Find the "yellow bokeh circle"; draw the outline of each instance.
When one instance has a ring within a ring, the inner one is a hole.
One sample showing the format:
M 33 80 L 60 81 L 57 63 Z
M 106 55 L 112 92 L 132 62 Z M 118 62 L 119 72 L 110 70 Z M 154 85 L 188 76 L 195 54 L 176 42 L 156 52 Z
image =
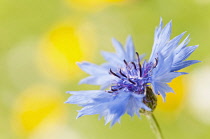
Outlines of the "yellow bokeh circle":
M 66 23 L 61 23 L 54 27 L 45 35 L 39 47 L 37 59 L 38 66 L 41 72 L 48 77 L 61 81 L 63 81 L 76 78 L 80 73 L 78 72 L 80 71 L 77 65 L 76 66 L 76 62 L 84 61 L 91 61 L 92 58 L 94 53 L 95 47 L 94 29 L 93 28 L 90 24 L 74 25 L 69 22 L 64 22 Z
M 120 4 L 130 1 L 128 0 L 64 0 L 71 6 L 69 7 L 75 8 L 79 10 L 88 10 L 90 11 L 102 9 L 107 6 L 109 5 L 116 4 Z M 131 1 L 133 0 L 129 0 Z
M 27 135 L 31 133 L 37 129 L 43 123 L 47 121 L 47 122 L 52 123 L 62 123 L 65 118 L 66 112 L 63 103 L 63 99 L 60 92 L 57 91 L 52 87 L 40 85 L 34 85 L 24 90 L 17 99 L 14 103 L 14 109 L 11 123 L 13 128 L 17 134 L 22 135 Z
M 177 112 L 182 108 L 184 100 L 185 100 L 186 93 L 187 93 L 185 85 L 184 87 L 184 82 L 183 80 L 185 76 L 184 75 L 179 77 L 178 77 L 174 79 L 170 84 L 169 82 L 170 87 L 174 90 L 175 93 L 167 93 L 166 96 L 166 102 L 164 102 L 161 96 L 158 96 L 158 101 L 157 110 L 160 111 L 165 112 L 163 111 L 173 114 Z

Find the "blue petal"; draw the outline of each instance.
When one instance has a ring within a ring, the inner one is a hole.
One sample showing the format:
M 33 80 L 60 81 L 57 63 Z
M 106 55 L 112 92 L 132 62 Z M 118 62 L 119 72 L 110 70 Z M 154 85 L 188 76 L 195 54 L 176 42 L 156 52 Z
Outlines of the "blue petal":
M 159 43 L 160 47 L 166 43 L 168 43 L 166 42 L 170 40 L 171 32 L 172 22 L 170 21 L 163 29 L 160 34 L 160 39 L 159 37 L 160 41 L 159 39 L 160 43 L 160 45 Z
M 170 72 L 166 73 L 161 76 L 156 77 L 154 80 L 155 81 L 160 82 L 167 83 L 171 82 L 171 80 L 181 75 L 186 74 L 187 73 L 181 72 Z
M 112 76 L 108 74 L 103 74 L 105 75 L 97 76 L 90 76 L 81 80 L 79 83 L 80 84 L 88 84 L 97 85 L 101 85 L 109 83 L 109 85 L 112 79 L 113 81 L 113 76 Z
M 102 93 L 104 93 L 104 91 L 98 90 L 90 90 L 86 91 L 69 91 L 66 93 L 73 94 L 65 103 L 69 103 L 74 104 L 82 105 L 93 102 L 93 98 L 99 97 L 98 96 Z
M 169 72 L 170 72 L 173 60 L 173 56 L 171 54 L 170 56 L 166 58 L 161 54 L 159 54 L 158 60 L 158 64 L 156 68 L 154 69 L 153 70 L 153 79 L 157 78 L 164 75 L 165 74 Z
M 132 38 L 131 36 L 128 36 L 126 43 L 126 53 L 127 59 L 126 60 L 130 61 L 128 62 L 134 61 L 135 57 L 135 49 Z
M 162 19 L 161 22 L 158 28 L 156 29 L 155 34 L 154 42 L 152 51 L 149 61 L 153 61 L 156 56 L 157 58 L 157 54 L 159 54 L 159 52 L 163 49 L 170 39 L 171 31 L 171 27 L 172 25 L 171 20 L 162 30 Z
M 189 36 L 191 35 L 188 35 L 177 47 L 175 50 L 175 52 L 176 54 L 180 52 L 183 48 L 187 46 L 190 40 L 189 41 Z
M 195 51 L 195 49 L 199 46 L 197 45 L 195 46 L 191 46 L 183 48 L 179 53 L 177 53 L 174 59 L 174 64 L 176 64 L 176 63 L 184 60 L 188 58 L 191 54 L 191 53 Z
M 129 100 L 126 110 L 128 114 L 132 117 L 133 117 L 135 113 L 137 116 L 141 116 L 139 114 L 139 110 L 142 109 L 144 109 L 148 111 L 150 111 L 152 110 L 143 103 L 142 102 L 144 95 L 142 95 L 132 94 L 132 95 Z
M 194 60 L 186 60 L 188 61 L 184 61 L 177 64 L 173 65 L 171 71 L 177 71 L 184 68 L 196 63 L 200 62 L 202 61 Z
M 111 121 L 112 121 L 111 125 L 115 124 L 125 112 L 126 110 L 127 101 L 129 100 L 129 93 L 119 93 L 117 96 L 112 94 L 106 93 L 104 93 L 103 98 L 101 97 L 99 97 L 95 99 L 92 100 L 96 102 L 94 102 L 93 105 L 89 105 L 86 107 L 82 108 L 79 112 L 78 117 L 85 115 L 89 115 L 98 114 L 105 117 L 106 124 L 107 123 Z
M 160 18 L 160 23 L 158 27 L 156 27 L 154 36 L 154 40 L 157 40 L 159 38 L 163 25 L 162 18 Z
M 107 61 L 111 63 L 112 64 L 121 65 L 124 63 L 122 61 L 116 54 L 103 51 L 101 53 L 105 59 Z
M 142 108 L 148 110 L 152 110 L 146 106 L 143 102 L 143 99 L 144 95 L 140 95 L 134 94 L 131 92 L 124 92 L 122 91 L 117 94 L 112 93 L 108 93 L 104 91 L 96 90 L 92 90 L 90 91 L 70 91 L 67 93 L 74 94 L 67 100 L 66 104 L 67 103 L 77 104 L 84 107 L 79 111 L 77 118 L 78 118 L 84 115 L 89 115 L 98 114 L 105 119 L 105 124 L 106 124 L 110 122 L 112 127 L 115 123 L 120 121 L 121 116 L 125 114 L 126 112 L 130 115 L 132 116 L 135 114 L 139 115 L 139 110 Z
M 111 69 L 115 66 L 109 63 L 104 63 L 100 66 L 106 69 L 108 72 L 110 69 L 111 67 Z
M 169 84 L 158 82 L 154 82 L 156 83 L 152 83 L 152 87 L 155 94 L 160 94 L 162 97 L 165 102 L 166 93 L 170 92 L 174 92 L 172 88 L 167 85 Z
M 102 90 L 104 90 L 111 86 L 111 82 L 107 82 L 103 84 L 102 84 L 100 88 Z
M 130 96 L 127 92 L 127 94 L 123 94 L 123 95 L 118 97 L 113 101 L 109 104 L 109 112 L 106 118 L 106 124 L 111 121 L 112 121 L 111 124 L 112 127 L 117 121 L 119 121 L 121 116 L 125 114 L 126 110 L 126 108 L 129 98 L 130 100 Z
M 95 64 L 94 64 L 87 62 L 83 62 L 81 63 L 77 62 L 78 66 L 84 71 L 89 74 L 93 75 L 96 74 L 107 74 L 107 70 L 106 69 Z
M 124 54 L 125 56 L 125 52 L 121 43 L 115 39 L 113 37 L 112 42 L 116 50 L 116 54 L 117 52 L 118 57 L 125 57 Z
M 166 46 L 164 46 L 162 50 L 161 49 L 159 53 L 161 53 L 163 55 L 170 55 L 175 48 L 178 44 L 185 33 L 184 31 L 183 33 L 175 37 L 166 44 Z

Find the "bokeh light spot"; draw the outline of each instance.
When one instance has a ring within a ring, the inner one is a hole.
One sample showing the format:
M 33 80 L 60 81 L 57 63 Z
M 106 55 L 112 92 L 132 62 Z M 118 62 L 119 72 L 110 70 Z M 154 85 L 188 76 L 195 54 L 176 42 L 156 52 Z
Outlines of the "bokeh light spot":
M 41 123 L 47 120 L 53 123 L 58 123 L 63 121 L 64 119 L 65 111 L 62 98 L 57 91 L 53 88 L 47 86 L 39 85 L 35 85 L 37 86 L 32 86 L 22 92 L 20 96 L 19 96 L 14 104 L 14 110 L 12 124 L 14 129 L 18 134 L 22 134 L 25 135 L 32 132 L 38 128 Z
M 30 139 L 61 139 L 59 138 L 66 139 L 83 139 L 79 133 L 75 131 L 71 128 L 68 126 L 60 124 L 56 125 L 48 124 L 48 128 L 42 127 L 44 128 L 41 128 L 32 134 L 29 138 Z
M 92 11 L 102 9 L 105 7 L 107 7 L 109 5 L 116 4 L 120 4 L 124 2 L 127 2 L 128 0 L 66 0 L 70 6 L 71 7 L 75 8 L 79 10 L 85 10 Z M 131 1 L 133 0 L 130 0 Z
M 159 111 L 163 111 L 164 113 L 164 111 L 170 114 L 174 114 L 174 112 L 178 112 L 182 106 L 183 102 L 183 101 L 185 98 L 187 91 L 186 93 L 186 88 L 185 88 L 183 80 L 185 76 L 183 75 L 184 76 L 180 76 L 176 78 L 170 83 L 169 84 L 172 89 L 173 87 L 173 89 L 175 93 L 167 93 L 166 100 L 166 102 L 164 102 L 161 96 L 158 96 L 158 101 L 157 110 Z
M 188 89 L 190 93 L 188 99 L 188 105 L 190 109 L 190 111 L 196 119 L 206 124 L 210 125 L 210 103 L 210 89 L 209 85 L 210 79 L 210 66 L 208 65 L 204 65 L 206 66 L 201 66 L 201 67 L 194 70 L 188 79 Z
M 90 25 L 85 24 L 80 26 L 76 26 L 66 23 L 65 24 L 61 24 L 55 27 L 46 35 L 41 44 L 39 48 L 39 52 L 37 58 L 39 67 L 42 72 L 43 73 L 49 77 L 60 81 L 64 81 L 69 79 L 73 79 L 77 77 L 80 73 L 77 71 L 80 71 L 77 65 L 76 66 L 76 62 L 87 60 L 87 61 L 91 61 L 95 49 L 94 32 Z

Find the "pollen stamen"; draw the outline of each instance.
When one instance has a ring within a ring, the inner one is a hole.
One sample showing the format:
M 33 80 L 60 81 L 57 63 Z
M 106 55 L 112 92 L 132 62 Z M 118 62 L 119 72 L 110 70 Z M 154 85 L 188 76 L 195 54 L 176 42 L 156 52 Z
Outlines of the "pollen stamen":
M 115 73 L 110 69 L 110 74 L 111 74 L 119 78 L 122 78 L 120 76 Z
M 137 56 L 139 69 L 140 77 L 142 77 L 142 70 L 140 62 L 140 60 L 138 52 L 136 52 L 136 54 Z
M 115 89 L 111 88 L 112 91 L 118 91 L 118 89 Z
M 128 67 L 128 64 L 126 60 L 123 60 L 126 66 Z
M 153 67 L 153 68 L 157 68 L 156 67 L 158 63 L 158 59 L 156 57 L 155 59 L 155 63 Z
M 137 84 L 129 78 L 128 81 L 132 83 L 133 84 Z
M 136 70 L 137 70 L 136 66 L 134 62 L 131 62 L 133 65 L 135 69 Z
M 126 78 L 128 77 L 123 73 L 122 72 L 121 68 L 120 70 L 120 74 Z

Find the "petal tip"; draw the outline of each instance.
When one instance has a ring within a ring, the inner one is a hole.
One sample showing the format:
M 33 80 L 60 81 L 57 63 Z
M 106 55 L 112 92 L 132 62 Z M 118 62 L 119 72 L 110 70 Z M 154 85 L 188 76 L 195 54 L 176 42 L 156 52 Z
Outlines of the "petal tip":
M 64 104 L 65 104 L 69 102 L 65 101 Z
M 64 93 L 71 94 L 71 91 L 67 91 Z

